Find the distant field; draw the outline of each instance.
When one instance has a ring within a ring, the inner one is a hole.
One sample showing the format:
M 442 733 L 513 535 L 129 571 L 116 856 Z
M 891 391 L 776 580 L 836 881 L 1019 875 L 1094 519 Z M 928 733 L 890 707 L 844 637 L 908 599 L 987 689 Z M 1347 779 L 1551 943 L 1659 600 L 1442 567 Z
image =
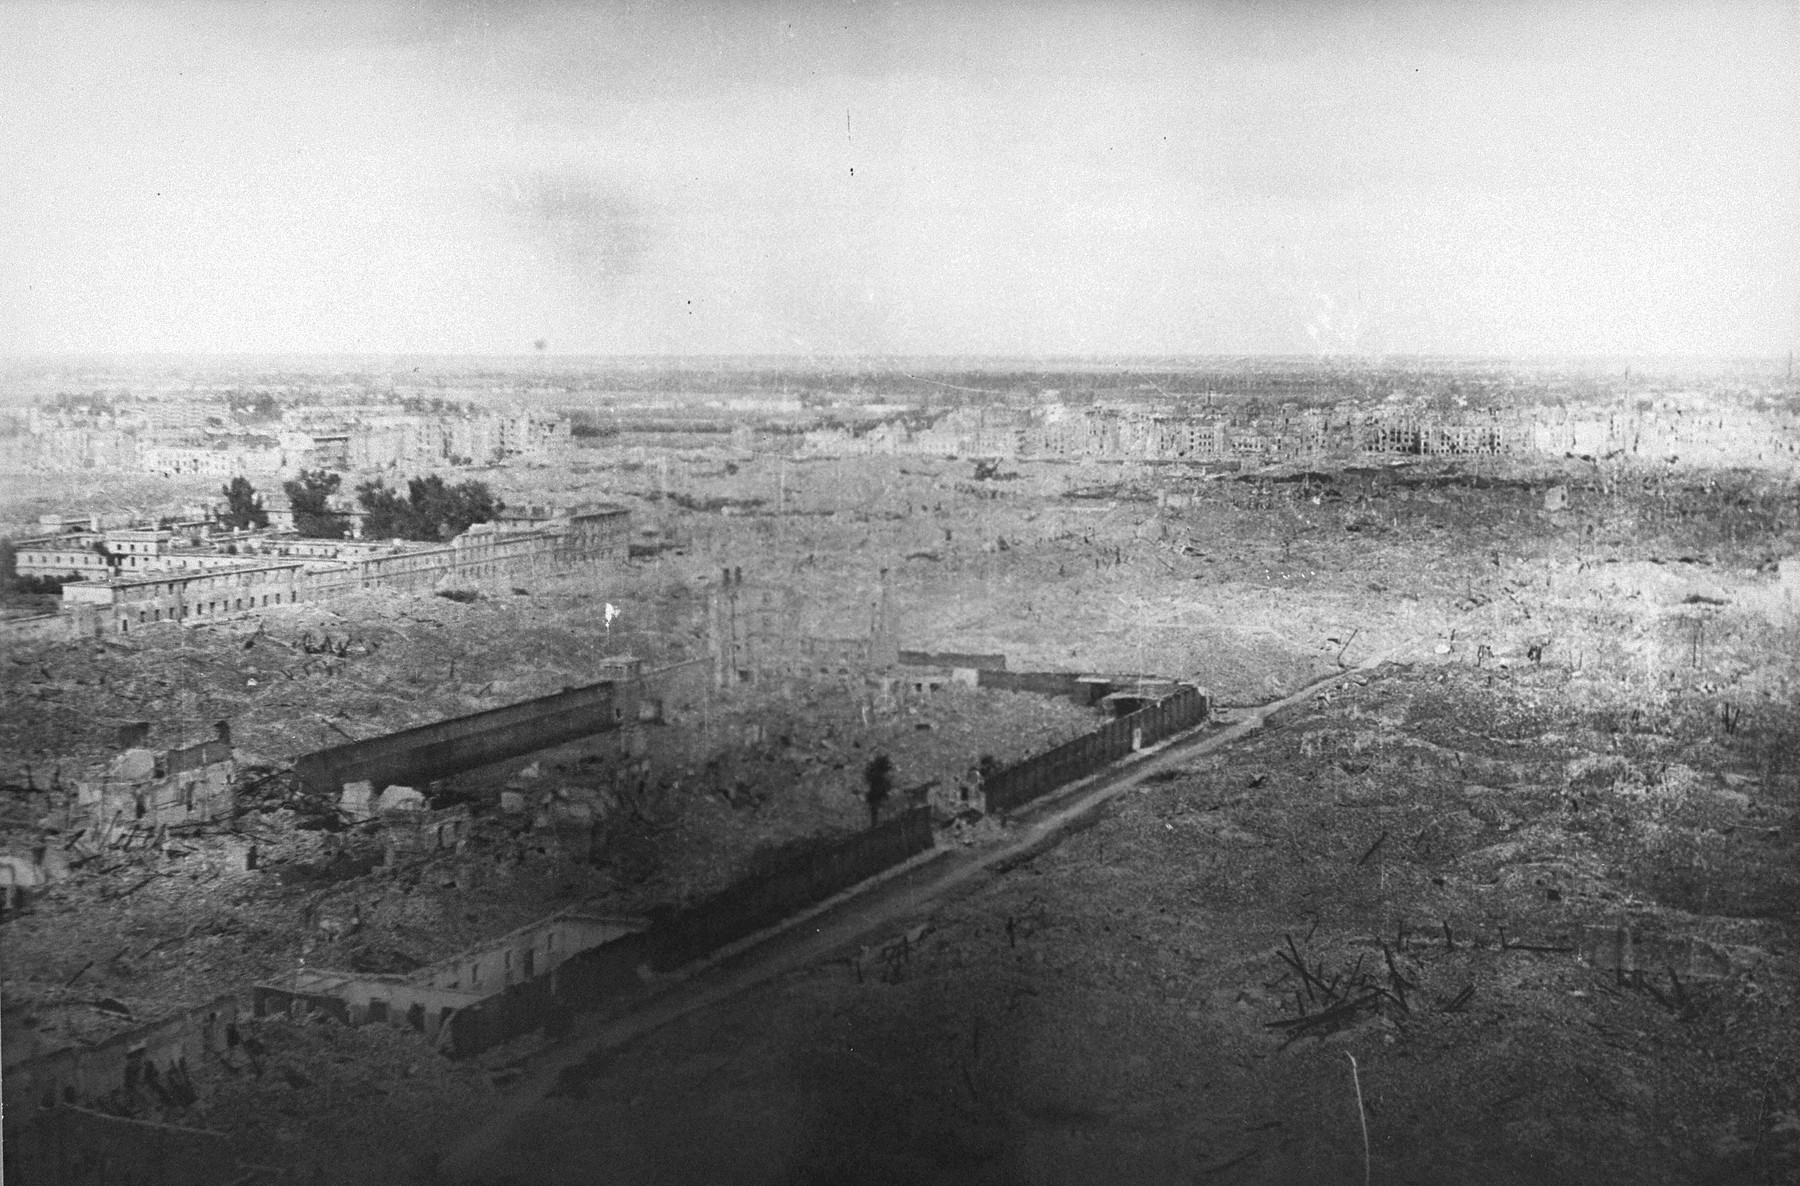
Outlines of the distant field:
M 38 516 L 52 513 L 73 515 L 113 511 L 130 511 L 149 516 L 165 514 L 186 505 L 218 499 L 220 482 L 212 479 L 187 477 L 170 479 L 146 474 L 95 472 L 74 473 L 0 472 L 0 534 L 14 538 L 37 531 Z

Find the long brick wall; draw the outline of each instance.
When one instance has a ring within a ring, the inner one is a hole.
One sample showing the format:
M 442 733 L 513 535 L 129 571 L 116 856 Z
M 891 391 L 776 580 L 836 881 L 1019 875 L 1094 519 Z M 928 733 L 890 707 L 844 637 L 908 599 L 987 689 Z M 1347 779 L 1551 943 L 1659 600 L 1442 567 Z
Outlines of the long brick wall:
M 1012 810 L 1066 784 L 1089 775 L 1138 748 L 1149 745 L 1205 721 L 1209 712 L 1208 698 L 1202 690 L 1189 686 L 1162 700 L 1043 753 L 1006 768 L 984 782 L 983 791 L 988 810 L 998 812 Z
M 365 780 L 378 786 L 388 784 L 412 785 L 618 727 L 637 716 L 635 698 L 624 684 L 603 681 L 580 688 L 310 753 L 296 760 L 295 769 L 306 787 L 316 792 L 335 792 L 346 782 Z
M 920 807 L 831 845 L 799 855 L 765 873 L 737 883 L 724 892 L 685 911 L 648 932 L 653 968 L 670 971 L 782 920 L 934 845 L 930 808 Z

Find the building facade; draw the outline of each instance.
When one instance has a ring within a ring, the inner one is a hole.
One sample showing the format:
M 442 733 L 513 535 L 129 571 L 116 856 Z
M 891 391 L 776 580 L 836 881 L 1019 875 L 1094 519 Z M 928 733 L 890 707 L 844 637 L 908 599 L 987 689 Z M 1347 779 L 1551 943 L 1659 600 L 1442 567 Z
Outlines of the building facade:
M 430 588 L 443 585 L 518 579 L 539 571 L 624 562 L 628 555 L 629 511 L 621 506 L 587 506 L 566 510 L 532 530 L 507 530 L 496 524 L 477 524 L 445 545 L 379 544 L 348 541 L 288 540 L 265 536 L 244 540 L 238 553 L 165 553 L 167 532 L 139 532 L 120 543 L 144 549 L 122 555 L 147 562 L 144 568 L 118 567 L 63 585 L 62 596 L 74 635 L 126 634 L 166 624 L 203 624 L 372 588 Z M 53 555 L 81 555 L 73 548 Z

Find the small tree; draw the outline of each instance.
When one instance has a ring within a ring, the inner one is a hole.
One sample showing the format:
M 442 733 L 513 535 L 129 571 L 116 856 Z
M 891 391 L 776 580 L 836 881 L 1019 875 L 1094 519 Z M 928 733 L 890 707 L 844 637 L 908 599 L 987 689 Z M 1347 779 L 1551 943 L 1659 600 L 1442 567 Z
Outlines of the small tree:
M 346 532 L 346 525 L 342 518 L 331 513 L 328 508 L 328 499 L 341 485 L 341 475 L 321 469 L 302 471 L 297 479 L 285 482 L 283 488 L 289 499 L 293 512 L 295 528 L 302 536 L 313 538 L 342 538 Z
M 234 531 L 252 527 L 262 528 L 268 526 L 268 516 L 255 490 L 245 477 L 238 476 L 221 489 L 227 503 L 227 508 L 221 516 L 221 522 Z
M 864 769 L 865 790 L 864 797 L 869 809 L 871 829 L 878 824 L 881 807 L 892 788 L 892 761 L 886 753 L 877 753 L 867 764 Z

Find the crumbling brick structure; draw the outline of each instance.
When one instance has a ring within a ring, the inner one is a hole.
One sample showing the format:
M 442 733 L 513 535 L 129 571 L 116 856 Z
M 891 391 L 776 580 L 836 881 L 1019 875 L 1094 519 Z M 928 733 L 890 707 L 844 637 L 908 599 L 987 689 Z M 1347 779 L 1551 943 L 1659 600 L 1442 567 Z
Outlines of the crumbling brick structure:
M 188 747 L 164 751 L 130 747 L 118 755 L 97 776 L 77 782 L 71 823 L 94 828 L 97 833 L 110 833 L 114 828 L 134 826 L 156 827 L 209 822 L 228 814 L 235 808 L 234 778 L 236 770 L 231 745 L 223 739 L 213 739 Z
M 463 1011 L 472 1011 L 515 988 L 539 981 L 553 994 L 554 973 L 567 959 L 643 929 L 646 920 L 563 911 L 409 974 L 389 975 L 302 968 L 278 981 L 254 986 L 254 1011 L 258 1017 L 285 1011 L 297 1015 L 320 1010 L 350 1025 L 378 1023 L 415 1029 L 433 1044 L 459 1054 L 473 1053 L 484 1045 L 475 1030 L 496 1041 L 505 1039 L 488 1032 L 497 1026 L 464 1025 L 459 1039 L 450 1025 Z M 496 1017 L 487 1018 L 504 1030 L 512 1031 Z

